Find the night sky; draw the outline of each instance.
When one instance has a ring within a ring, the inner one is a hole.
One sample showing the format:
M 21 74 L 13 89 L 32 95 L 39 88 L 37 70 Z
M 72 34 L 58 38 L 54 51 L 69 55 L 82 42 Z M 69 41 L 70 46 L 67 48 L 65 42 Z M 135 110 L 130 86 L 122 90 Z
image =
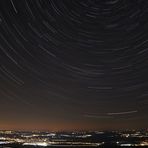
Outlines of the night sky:
M 11 129 L 32 130 L 30 129 L 45 130 L 103 130 L 141 128 L 147 128 L 148 122 L 148 32 L 148 0 L 0 0 L 0 129 Z

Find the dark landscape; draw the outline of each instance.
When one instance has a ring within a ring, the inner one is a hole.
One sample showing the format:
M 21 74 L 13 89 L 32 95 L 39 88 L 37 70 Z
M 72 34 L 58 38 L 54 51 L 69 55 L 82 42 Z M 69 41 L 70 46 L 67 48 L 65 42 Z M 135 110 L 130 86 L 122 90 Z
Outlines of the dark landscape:
M 91 132 L 93 131 L 83 132 L 44 132 L 34 131 L 30 132 L 12 131 L 0 131 L 0 146 L 3 147 L 22 147 L 26 148 L 33 147 L 87 147 L 131 147 L 144 146 L 142 147 L 148 146 L 148 131 L 146 130 L 127 130 L 125 131 L 103 131 L 98 132 L 100 131 Z

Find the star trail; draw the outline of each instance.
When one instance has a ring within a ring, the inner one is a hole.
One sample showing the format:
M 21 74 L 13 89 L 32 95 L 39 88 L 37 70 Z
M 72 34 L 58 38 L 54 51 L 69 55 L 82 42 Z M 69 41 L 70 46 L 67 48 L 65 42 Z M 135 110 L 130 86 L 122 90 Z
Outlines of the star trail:
M 147 115 L 148 111 L 148 43 L 148 0 L 1 0 L 0 3 L 0 129 L 40 129 L 57 130 L 104 129 L 147 128 L 148 119 Z

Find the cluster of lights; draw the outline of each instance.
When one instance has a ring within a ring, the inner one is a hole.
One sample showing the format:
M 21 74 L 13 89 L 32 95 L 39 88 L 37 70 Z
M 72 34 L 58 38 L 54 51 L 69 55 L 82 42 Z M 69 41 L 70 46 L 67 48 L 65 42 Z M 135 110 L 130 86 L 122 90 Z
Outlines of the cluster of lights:
M 69 141 L 65 139 L 59 138 L 61 139 L 56 139 L 56 133 L 46 133 L 48 134 L 37 133 L 27 134 L 21 133 L 21 134 L 16 132 L 6 131 L 0 131 L 1 136 L 2 135 L 4 134 L 4 137 L 0 137 L 0 145 L 4 144 L 19 143 L 20 143 L 25 146 L 25 145 L 32 146 L 43 146 L 41 147 L 55 145 L 55 146 L 64 145 L 72 145 L 81 146 L 79 145 L 88 146 L 96 146 L 104 144 L 103 142 L 99 143 L 100 142 L 95 143 L 87 142 L 83 142 Z M 78 135 L 77 134 L 79 133 L 73 133 L 69 134 L 60 134 L 60 137 L 68 137 L 85 138 L 93 136 L 89 134 L 85 134 L 83 135 L 82 133 Z M 13 137 L 9 136 L 14 134 L 20 134 L 20 138 Z M 52 138 L 55 138 L 54 141 Z M 49 138 L 50 136 L 51 138 Z
M 81 138 L 79 139 L 86 138 L 86 139 L 93 136 L 92 134 L 86 132 L 84 133 L 73 133 L 75 132 L 67 133 L 57 133 L 51 132 L 53 133 L 31 132 L 22 132 L 4 131 L 0 131 L 0 145 L 10 144 L 17 143 L 21 144 L 25 146 L 27 145 L 30 146 L 42 146 L 40 147 L 49 146 L 66 146 L 70 145 L 77 146 L 98 146 L 103 145 L 106 143 L 104 142 L 90 142 L 81 140 L 79 141 L 71 140 L 69 139 L 77 138 Z M 139 143 L 126 142 L 125 138 L 141 138 L 145 139 L 148 137 L 147 132 L 140 132 L 136 131 L 132 132 L 128 131 L 130 132 L 114 132 L 115 135 L 113 136 L 119 135 L 124 138 L 124 140 L 118 141 L 117 140 L 116 145 L 124 147 L 139 146 L 148 146 L 148 142 L 147 140 L 143 140 L 139 141 Z M 97 134 L 104 134 L 104 132 L 94 132 Z

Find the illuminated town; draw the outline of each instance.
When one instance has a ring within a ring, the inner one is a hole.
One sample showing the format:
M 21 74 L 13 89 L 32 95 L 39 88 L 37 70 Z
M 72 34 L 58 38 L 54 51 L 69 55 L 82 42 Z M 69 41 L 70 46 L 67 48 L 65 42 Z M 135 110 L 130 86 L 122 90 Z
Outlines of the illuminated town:
M 115 131 L 107 132 L 99 131 L 91 132 L 93 131 L 83 132 L 47 132 L 33 131 L 29 132 L 21 131 L 0 131 L 0 147 L 7 147 L 11 148 L 16 147 L 98 147 L 113 146 L 117 147 L 134 146 L 144 146 L 142 147 L 148 146 L 148 130 L 139 130 L 141 131 L 133 130 L 128 130 L 126 131 Z

